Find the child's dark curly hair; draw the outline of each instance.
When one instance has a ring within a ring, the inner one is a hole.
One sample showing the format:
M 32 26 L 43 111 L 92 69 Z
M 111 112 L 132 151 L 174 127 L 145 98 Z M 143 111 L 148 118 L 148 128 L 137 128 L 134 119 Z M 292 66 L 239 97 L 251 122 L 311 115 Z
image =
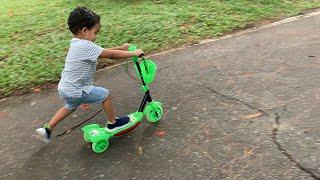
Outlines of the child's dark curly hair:
M 96 14 L 89 9 L 85 7 L 77 7 L 71 12 L 68 19 L 68 23 L 69 29 L 73 34 L 77 34 L 80 31 L 85 27 L 86 27 L 89 29 L 90 29 L 100 22 L 100 16 Z

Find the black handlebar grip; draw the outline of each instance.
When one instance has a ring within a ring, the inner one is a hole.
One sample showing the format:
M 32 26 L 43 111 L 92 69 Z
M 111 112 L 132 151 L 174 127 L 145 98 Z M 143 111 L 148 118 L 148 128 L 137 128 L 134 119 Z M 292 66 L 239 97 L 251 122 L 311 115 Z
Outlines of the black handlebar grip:
M 143 53 L 138 57 L 144 57 L 144 53 Z

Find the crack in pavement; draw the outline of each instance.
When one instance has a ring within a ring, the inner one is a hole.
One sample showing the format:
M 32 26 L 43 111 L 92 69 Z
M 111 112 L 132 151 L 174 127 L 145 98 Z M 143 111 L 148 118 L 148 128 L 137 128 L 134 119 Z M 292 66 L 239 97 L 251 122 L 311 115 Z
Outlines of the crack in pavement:
M 275 118 L 276 128 L 275 126 L 272 130 L 272 137 L 271 135 L 272 140 L 277 146 L 278 150 L 289 159 L 290 162 L 294 163 L 296 167 L 297 167 L 304 172 L 308 174 L 312 177 L 317 180 L 320 180 L 320 177 L 319 177 L 313 172 L 309 169 L 305 167 L 304 167 L 297 161 L 293 158 L 291 154 L 288 153 L 286 149 L 285 150 L 277 140 L 277 135 L 279 130 L 280 122 L 280 115 L 277 113 L 275 113 Z M 264 115 L 269 116 L 269 114 L 263 110 L 257 107 L 255 107 L 237 98 L 228 96 L 228 95 L 223 94 L 209 87 L 204 86 L 206 87 L 206 88 L 215 94 L 216 94 L 227 99 L 238 102 L 252 109 L 256 110 L 260 112 Z M 286 111 L 286 104 L 284 107 L 284 111 Z
M 250 108 L 251 109 L 256 110 L 266 116 L 269 116 L 269 114 L 263 110 L 257 107 L 255 107 L 237 98 L 228 96 L 229 95 L 225 95 L 209 87 L 205 87 L 209 90 L 215 94 L 216 94 L 227 99 L 238 102 Z
M 306 169 L 308 168 L 302 166 L 299 162 L 294 159 L 291 154 L 288 153 L 286 149 L 285 150 L 277 140 L 277 135 L 279 130 L 280 122 L 280 115 L 277 113 L 275 113 L 275 119 L 276 127 L 273 128 L 272 133 L 272 138 L 273 142 L 277 145 L 279 151 L 283 154 L 293 163 L 301 170 L 308 174 L 315 179 L 320 180 L 320 177 L 319 177 L 309 169 Z

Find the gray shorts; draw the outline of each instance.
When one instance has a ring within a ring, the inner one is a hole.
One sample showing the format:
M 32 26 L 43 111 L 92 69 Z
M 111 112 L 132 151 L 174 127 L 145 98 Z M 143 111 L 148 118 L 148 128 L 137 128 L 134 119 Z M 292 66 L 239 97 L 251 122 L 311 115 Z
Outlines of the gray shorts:
M 71 110 L 78 108 L 81 104 L 86 104 L 101 103 L 105 101 L 109 94 L 109 90 L 106 89 L 101 87 L 93 87 L 91 92 L 88 94 L 84 92 L 82 93 L 82 97 L 77 98 L 71 97 L 60 91 L 59 92 L 60 97 L 64 100 L 65 104 L 64 108 Z

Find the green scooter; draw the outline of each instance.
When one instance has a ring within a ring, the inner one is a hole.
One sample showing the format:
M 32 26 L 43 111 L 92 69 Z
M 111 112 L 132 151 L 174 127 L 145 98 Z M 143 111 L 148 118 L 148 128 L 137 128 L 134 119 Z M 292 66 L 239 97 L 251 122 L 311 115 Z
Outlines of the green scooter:
M 131 131 L 137 127 L 145 115 L 149 122 L 154 123 L 159 121 L 163 115 L 162 103 L 152 100 L 149 89 L 148 84 L 150 84 L 154 81 L 157 69 L 156 65 L 153 61 L 149 59 L 145 59 L 144 56 L 140 57 L 133 57 L 134 67 L 137 77 L 141 80 L 142 84 L 141 89 L 145 94 L 138 110 L 138 111 L 128 115 L 131 121 L 123 127 L 114 131 L 110 131 L 107 127 L 102 127 L 98 124 L 91 124 L 86 126 L 82 128 L 84 140 L 92 143 L 92 150 L 96 153 L 101 153 L 107 150 L 109 143 L 109 138 L 115 136 L 119 136 Z M 129 51 L 135 51 L 137 48 L 133 45 L 129 47 Z

